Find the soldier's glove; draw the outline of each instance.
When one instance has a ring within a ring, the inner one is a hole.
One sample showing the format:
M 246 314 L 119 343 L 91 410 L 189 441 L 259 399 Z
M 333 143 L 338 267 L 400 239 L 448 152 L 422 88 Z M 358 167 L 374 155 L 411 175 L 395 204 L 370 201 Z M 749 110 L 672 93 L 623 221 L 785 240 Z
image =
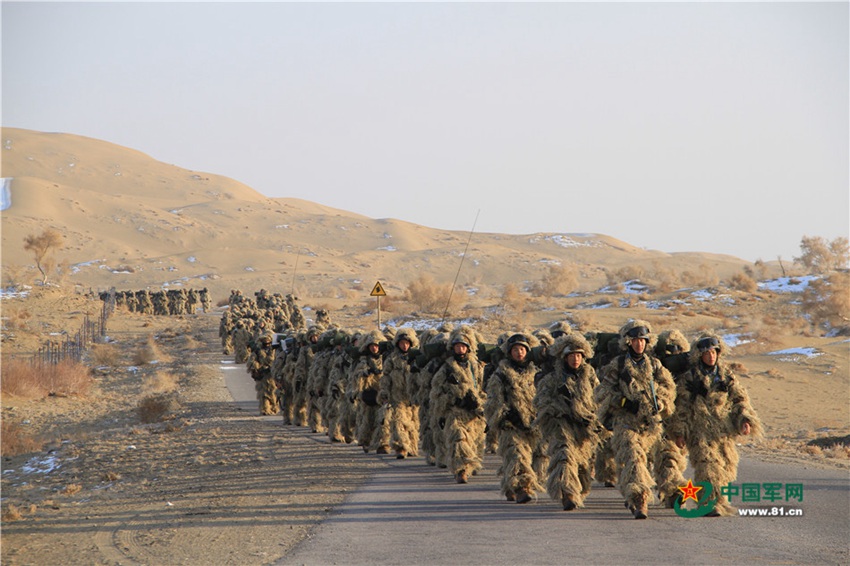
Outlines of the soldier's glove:
M 361 398 L 366 405 L 371 407 L 378 406 L 378 399 L 377 401 L 378 391 L 373 388 L 364 389 L 361 395 Z
M 701 380 L 694 380 L 686 383 L 685 385 L 686 389 L 690 392 L 693 399 L 697 396 L 706 396 L 708 392 L 707 388 L 705 386 Z
M 438 421 L 438 425 L 441 430 L 445 428 L 446 420 L 445 418 L 440 418 Z
M 478 400 L 475 396 L 472 391 L 467 391 L 466 395 L 462 398 L 456 399 L 455 405 L 465 410 L 470 412 L 474 412 L 478 410 L 480 404 Z
M 572 399 L 572 394 L 566 385 L 567 384 L 562 384 L 558 387 L 557 391 L 560 395 L 564 397 L 565 399 L 570 400 Z
M 623 397 L 621 403 L 621 407 L 625 410 L 631 413 L 636 415 L 638 413 L 640 406 L 640 401 L 633 401 Z
M 449 372 L 446 377 L 446 381 L 450 384 L 455 385 L 459 385 L 459 383 L 454 373 L 450 372 Z
M 728 392 L 730 383 L 725 380 L 721 380 L 717 382 L 716 386 L 716 390 L 726 392 Z

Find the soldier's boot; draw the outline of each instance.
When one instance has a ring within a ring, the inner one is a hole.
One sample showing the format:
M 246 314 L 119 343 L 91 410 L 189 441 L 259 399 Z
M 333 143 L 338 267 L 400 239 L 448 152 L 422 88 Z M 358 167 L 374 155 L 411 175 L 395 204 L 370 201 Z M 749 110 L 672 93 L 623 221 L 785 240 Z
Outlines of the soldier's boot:
M 468 483 L 469 479 L 468 478 L 468 472 L 465 470 L 460 470 L 456 475 L 456 482 L 459 484 L 464 484 Z
M 614 482 L 612 481 L 605 481 L 604 483 L 604 487 L 609 488 L 613 488 L 616 486 Z
M 516 497 L 514 493 L 512 491 L 508 491 L 505 495 L 507 501 L 512 502 L 516 501 Z
M 523 489 L 521 488 L 516 491 L 515 499 L 516 497 L 516 503 L 523 504 L 531 502 L 533 498 L 531 494 Z
M 379 446 L 376 450 L 377 455 L 378 454 L 389 454 L 389 447 L 385 446 Z
M 407 451 L 403 449 L 399 449 L 401 450 L 397 450 L 396 457 L 398 459 L 405 459 L 407 456 Z
M 577 505 L 569 495 L 564 494 L 561 500 L 564 511 L 571 511 L 576 509 Z
M 648 496 L 644 493 L 636 495 L 632 504 L 633 508 L 634 508 L 633 512 L 635 519 L 646 519 L 648 516 Z

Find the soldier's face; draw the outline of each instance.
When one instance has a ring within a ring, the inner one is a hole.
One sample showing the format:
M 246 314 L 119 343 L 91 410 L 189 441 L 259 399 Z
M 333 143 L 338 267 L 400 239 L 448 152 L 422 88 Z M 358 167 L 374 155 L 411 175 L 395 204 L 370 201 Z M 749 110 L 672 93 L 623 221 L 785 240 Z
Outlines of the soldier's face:
M 400 339 L 397 345 L 399 350 L 405 353 L 410 349 L 410 342 L 406 339 Z
M 572 352 L 568 353 L 565 359 L 567 366 L 572 369 L 578 369 L 582 363 L 583 359 L 583 354 L 580 352 Z
M 368 344 L 368 348 L 371 354 L 377 354 L 379 351 L 379 345 L 375 343 Z
M 717 360 L 717 353 L 716 349 L 712 348 L 702 352 L 701 357 L 702 362 L 707 366 L 712 367 L 716 364 Z
M 524 361 L 527 355 L 527 348 L 523 345 L 517 344 L 511 347 L 510 354 L 514 361 L 520 362 Z
M 635 337 L 630 339 L 630 346 L 633 351 L 638 355 L 643 354 L 646 348 L 646 338 L 639 338 Z
M 457 343 L 453 345 L 453 350 L 455 354 L 462 355 L 468 353 L 469 349 L 467 345 L 462 343 Z

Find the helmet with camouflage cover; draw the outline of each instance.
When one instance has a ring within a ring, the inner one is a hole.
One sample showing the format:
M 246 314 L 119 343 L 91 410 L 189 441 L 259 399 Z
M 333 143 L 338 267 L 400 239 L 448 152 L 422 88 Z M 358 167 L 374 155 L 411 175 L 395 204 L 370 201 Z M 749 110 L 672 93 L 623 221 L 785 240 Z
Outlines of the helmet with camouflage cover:
M 464 324 L 452 330 L 447 343 L 447 350 L 452 351 L 455 344 L 460 343 L 466 344 L 468 346 L 470 354 L 474 355 L 476 353 L 478 345 L 477 334 L 472 326 Z
M 703 352 L 710 349 L 715 349 L 718 355 L 718 359 L 726 355 L 729 351 L 728 347 L 720 336 L 712 332 L 703 332 L 692 342 L 689 354 L 689 359 L 692 363 L 696 363 L 700 358 Z
M 660 332 L 658 336 L 658 342 L 655 348 L 655 352 L 656 356 L 661 358 L 668 356 L 690 351 L 690 345 L 682 332 L 676 329 L 671 329 Z
M 524 345 L 528 353 L 532 348 L 541 345 L 538 339 L 529 332 L 519 332 L 511 333 L 500 346 L 501 350 L 505 355 L 509 355 L 512 348 L 516 345 Z
M 365 353 L 370 344 L 376 344 L 378 345 L 386 340 L 382 332 L 378 330 L 373 330 L 362 335 L 357 342 L 358 352 Z
M 651 326 L 647 321 L 639 319 L 632 319 L 620 328 L 619 333 L 620 336 L 619 343 L 620 350 L 625 351 L 629 349 L 629 341 L 633 338 L 644 338 L 646 341 L 646 352 L 652 352 L 657 341 L 657 336 L 653 334 Z
M 553 339 L 556 340 L 565 334 L 570 334 L 572 331 L 572 329 L 568 322 L 562 321 L 557 321 L 549 326 L 549 331 Z
M 397 347 L 400 340 L 405 339 L 410 343 L 410 348 L 414 349 L 419 347 L 419 340 L 416 334 L 415 330 L 409 327 L 402 327 L 397 330 L 395 335 L 393 339 L 393 345 Z
M 537 339 L 541 345 L 550 346 L 554 343 L 554 338 L 551 333 L 547 329 L 543 328 L 538 328 L 540 329 L 535 329 L 532 333 L 533 336 L 537 338 Z
M 571 333 L 560 336 L 549 349 L 549 353 L 555 358 L 561 358 L 566 356 L 571 353 L 581 352 L 586 360 L 594 357 L 594 350 L 588 341 L 580 333 Z

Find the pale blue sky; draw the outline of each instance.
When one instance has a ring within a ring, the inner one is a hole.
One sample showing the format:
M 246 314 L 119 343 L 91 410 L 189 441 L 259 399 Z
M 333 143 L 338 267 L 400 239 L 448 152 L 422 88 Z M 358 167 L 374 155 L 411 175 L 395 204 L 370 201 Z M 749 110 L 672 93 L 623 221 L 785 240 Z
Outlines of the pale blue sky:
M 850 230 L 849 3 L 378 3 L 2 3 L 2 125 L 83 135 L 127 146 L 178 166 L 232 177 L 269 196 L 302 198 L 376 218 L 392 217 L 438 228 L 469 230 L 480 208 L 477 232 L 599 232 L 651 249 L 727 253 L 750 260 L 797 256 L 801 235 L 846 236 Z

